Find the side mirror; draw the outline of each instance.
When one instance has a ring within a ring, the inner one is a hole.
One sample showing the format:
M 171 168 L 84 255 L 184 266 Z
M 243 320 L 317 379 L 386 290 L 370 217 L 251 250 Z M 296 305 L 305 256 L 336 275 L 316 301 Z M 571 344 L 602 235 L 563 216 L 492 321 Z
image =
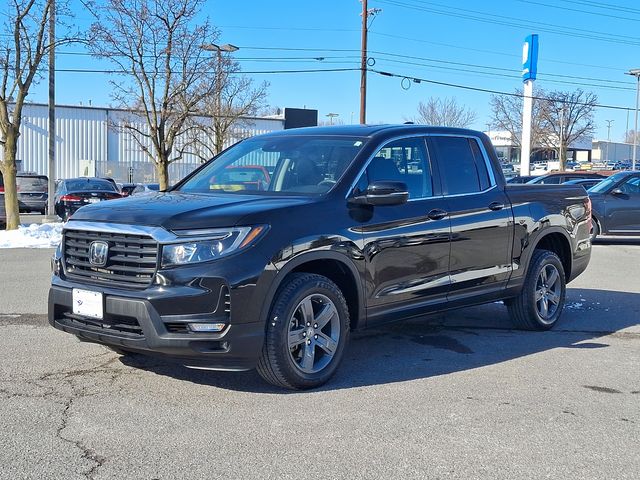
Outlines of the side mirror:
M 612 196 L 613 195 L 620 196 L 625 195 L 625 194 L 621 188 L 616 188 L 611 191 Z
M 350 198 L 349 202 L 354 204 L 378 206 L 387 206 L 405 204 L 409 198 L 408 188 L 406 184 L 402 182 L 392 181 L 377 181 L 369 185 L 366 191 L 361 194 Z

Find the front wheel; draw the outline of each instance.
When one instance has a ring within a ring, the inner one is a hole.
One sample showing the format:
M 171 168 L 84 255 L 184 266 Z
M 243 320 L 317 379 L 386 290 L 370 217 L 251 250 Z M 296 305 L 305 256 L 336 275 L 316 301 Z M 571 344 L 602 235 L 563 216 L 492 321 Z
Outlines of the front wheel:
M 598 220 L 594 217 L 592 217 L 592 226 L 590 234 L 590 239 L 592 243 L 593 243 L 601 232 L 601 228 L 599 223 Z
M 512 320 L 517 327 L 526 330 L 547 330 L 553 327 L 558 320 L 564 307 L 566 292 L 566 283 L 565 272 L 560 258 L 553 252 L 545 250 L 535 250 L 533 254 L 527 275 L 522 290 L 518 296 L 506 302 Z
M 349 336 L 349 312 L 343 293 L 330 279 L 320 275 L 304 273 L 294 273 L 285 280 L 275 297 L 268 322 L 262 354 L 257 366 L 258 373 L 268 382 L 277 386 L 292 389 L 306 389 L 318 387 L 330 379 L 337 369 L 342 358 Z

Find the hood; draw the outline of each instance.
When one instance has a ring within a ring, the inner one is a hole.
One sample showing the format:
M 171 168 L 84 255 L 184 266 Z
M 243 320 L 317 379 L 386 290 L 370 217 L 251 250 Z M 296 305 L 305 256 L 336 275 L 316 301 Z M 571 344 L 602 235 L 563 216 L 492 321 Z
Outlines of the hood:
M 189 194 L 177 192 L 152 193 L 103 202 L 83 207 L 73 214 L 71 221 L 75 220 L 157 226 L 162 227 L 168 230 L 226 227 L 237 225 L 247 215 L 309 203 L 314 199 L 306 197 L 274 197 L 255 195 L 225 194 Z

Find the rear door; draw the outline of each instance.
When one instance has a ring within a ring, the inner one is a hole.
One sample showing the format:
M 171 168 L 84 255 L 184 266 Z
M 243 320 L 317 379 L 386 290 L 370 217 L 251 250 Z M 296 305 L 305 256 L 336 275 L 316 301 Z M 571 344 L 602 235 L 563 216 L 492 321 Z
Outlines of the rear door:
M 620 234 L 627 233 L 635 234 L 640 233 L 640 175 L 635 174 L 629 177 L 623 182 L 617 186 L 614 190 L 620 189 L 621 193 L 615 194 L 610 192 L 606 195 L 605 204 L 607 229 L 609 233 L 616 233 Z
M 513 235 L 513 217 L 510 203 L 502 187 L 498 186 L 487 154 L 478 138 L 471 136 L 455 136 L 438 135 L 429 137 L 429 151 L 437 161 L 451 225 L 451 246 L 450 265 L 451 287 L 448 297 L 450 301 L 500 290 L 504 287 L 512 269 L 511 262 Z
M 389 321 L 416 312 L 427 312 L 430 306 L 444 302 L 449 288 L 449 273 L 450 225 L 436 172 L 428 156 L 424 137 L 413 137 L 392 141 L 383 146 L 371 160 L 357 183 L 356 190 L 364 191 L 371 182 L 384 180 L 399 181 L 407 184 L 410 196 L 407 203 L 395 206 L 355 207 L 351 215 L 361 220 L 359 228 L 363 234 L 367 281 L 366 294 L 368 325 Z

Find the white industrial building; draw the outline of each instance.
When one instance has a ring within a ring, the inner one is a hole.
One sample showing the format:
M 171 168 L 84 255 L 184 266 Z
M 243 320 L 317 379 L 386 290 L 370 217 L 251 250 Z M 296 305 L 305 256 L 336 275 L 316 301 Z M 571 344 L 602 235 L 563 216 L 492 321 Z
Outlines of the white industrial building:
M 119 181 L 154 182 L 156 178 L 154 164 L 132 135 L 121 127 L 125 118 L 131 123 L 131 113 L 123 110 L 85 106 L 56 106 L 56 179 L 83 176 L 102 176 L 111 177 Z M 24 106 L 21 132 L 18 143 L 17 157 L 19 170 L 49 175 L 48 162 L 48 106 L 44 104 L 28 104 Z M 245 137 L 297 126 L 317 124 L 317 110 L 285 109 L 282 116 L 266 118 L 243 118 L 226 143 L 230 145 Z M 193 154 L 185 154 L 182 158 L 170 164 L 169 177 L 172 183 L 186 175 L 202 163 L 202 158 Z M 138 127 L 146 131 L 146 124 L 140 119 Z M 213 147 L 213 138 L 201 139 Z M 199 121 L 206 122 L 211 120 L 200 116 Z M 187 139 L 177 138 L 178 145 Z

